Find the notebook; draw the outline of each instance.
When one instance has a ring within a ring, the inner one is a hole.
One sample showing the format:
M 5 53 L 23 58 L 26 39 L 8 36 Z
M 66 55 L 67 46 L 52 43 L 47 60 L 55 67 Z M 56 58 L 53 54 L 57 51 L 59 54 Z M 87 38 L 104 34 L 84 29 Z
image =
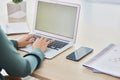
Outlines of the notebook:
M 82 65 L 93 71 L 94 72 L 98 73 L 102 73 L 110 75 L 117 77 L 119 77 L 120 79 L 120 45 L 116 44 L 110 44 L 106 47 L 96 55 L 85 63 Z
M 27 24 L 28 23 L 21 22 L 19 23 L 15 23 L 1 24 L 2 31 L 3 30 L 7 35 L 11 34 L 15 34 L 28 33 L 30 32 L 29 28 Z
M 52 44 L 48 45 L 47 51 L 45 53 L 45 58 L 50 59 L 54 57 L 62 52 L 67 49 L 71 47 L 75 43 L 76 39 L 78 25 L 80 12 L 80 5 L 75 3 L 61 2 L 62 1 L 52 0 L 38 0 L 36 3 L 36 10 L 34 26 L 33 31 L 32 30 L 33 34 L 34 34 L 41 37 L 43 36 L 48 38 L 54 40 L 54 42 Z M 32 48 L 29 44 L 27 47 L 20 49 L 28 52 L 30 52 Z

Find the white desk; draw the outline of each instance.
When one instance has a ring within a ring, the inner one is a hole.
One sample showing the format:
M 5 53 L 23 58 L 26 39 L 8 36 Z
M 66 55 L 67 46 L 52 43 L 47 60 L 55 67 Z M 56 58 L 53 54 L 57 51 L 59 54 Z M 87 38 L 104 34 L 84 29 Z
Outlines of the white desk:
M 120 80 L 119 78 L 116 78 L 108 75 L 102 74 L 93 73 L 93 72 L 83 67 L 82 64 L 87 61 L 105 47 L 109 44 L 112 43 L 120 44 L 120 6 L 119 4 L 115 4 L 99 3 L 92 3 L 85 1 L 84 1 L 80 4 L 82 5 L 81 12 L 80 20 L 77 38 L 77 42 L 74 47 L 71 48 L 67 50 L 61 54 L 55 57 L 54 59 L 50 60 L 45 60 L 41 66 L 41 68 L 34 72 L 34 76 L 38 77 L 42 77 L 47 78 L 51 80 Z M 94 49 L 93 53 L 92 53 L 80 61 L 78 62 L 74 62 L 66 59 L 65 57 L 72 52 L 72 51 L 80 46 L 82 46 L 80 45 L 90 47 Z M 32 17 L 33 16 L 29 17 L 28 22 L 31 28 L 33 25 L 32 21 L 33 17 Z M 1 18 L 3 14 L 0 13 L 0 21 L 5 21 L 5 16 L 2 20 Z M 31 15 L 33 15 L 33 13 L 29 13 L 28 12 L 28 16 Z M 30 5 L 34 4 L 29 2 Z M 33 6 L 31 6 L 32 8 L 30 9 L 33 9 Z M 12 38 L 16 37 L 18 36 L 14 36 Z M 31 1 L 33 0 L 29 0 Z M 27 11 L 29 12 L 29 10 Z M 32 12 L 34 12 L 33 10 Z

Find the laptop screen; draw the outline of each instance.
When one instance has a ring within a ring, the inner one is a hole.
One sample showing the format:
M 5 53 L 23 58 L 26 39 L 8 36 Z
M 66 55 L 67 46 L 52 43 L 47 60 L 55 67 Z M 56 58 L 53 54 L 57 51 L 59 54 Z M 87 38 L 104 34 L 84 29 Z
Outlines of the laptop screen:
M 58 4 L 53 3 L 43 2 L 39 1 L 38 3 L 37 10 L 36 22 L 36 26 L 35 29 L 45 32 L 57 35 L 62 36 L 69 38 L 73 38 L 74 34 L 74 30 L 76 22 L 77 7 L 70 6 Z

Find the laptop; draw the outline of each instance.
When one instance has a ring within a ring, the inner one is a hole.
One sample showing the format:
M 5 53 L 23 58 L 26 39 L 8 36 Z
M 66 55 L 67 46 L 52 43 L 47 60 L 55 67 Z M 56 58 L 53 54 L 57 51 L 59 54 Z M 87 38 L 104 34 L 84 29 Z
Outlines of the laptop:
M 67 49 L 71 47 L 72 47 L 76 40 L 78 24 L 79 20 L 80 10 L 80 5 L 75 3 L 62 2 L 57 0 L 37 0 L 36 5 L 36 11 L 34 23 L 33 34 L 37 35 L 37 36 L 41 37 L 43 36 L 48 38 L 54 40 L 54 42 L 48 45 L 47 51 L 45 53 L 45 58 L 50 59 L 54 57 Z M 31 52 L 32 48 L 29 44 L 27 47 L 20 49 L 28 52 Z

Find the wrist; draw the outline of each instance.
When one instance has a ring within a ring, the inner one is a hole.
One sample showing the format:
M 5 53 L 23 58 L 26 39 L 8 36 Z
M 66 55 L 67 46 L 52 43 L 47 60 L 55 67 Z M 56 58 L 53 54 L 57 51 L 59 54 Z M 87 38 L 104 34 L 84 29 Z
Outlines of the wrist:
M 18 41 L 18 48 L 21 48 L 22 47 L 22 43 Z

